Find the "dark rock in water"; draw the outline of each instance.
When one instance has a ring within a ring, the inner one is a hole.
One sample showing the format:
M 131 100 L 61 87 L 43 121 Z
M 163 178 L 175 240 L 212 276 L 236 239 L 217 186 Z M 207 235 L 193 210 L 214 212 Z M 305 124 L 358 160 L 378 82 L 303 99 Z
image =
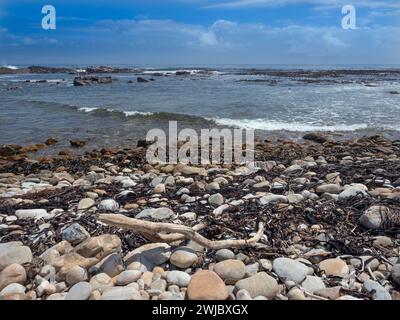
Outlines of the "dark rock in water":
M 46 140 L 45 143 L 48 147 L 49 146 L 54 145 L 58 143 L 58 140 L 53 138 L 50 138 Z
M 178 76 L 185 76 L 190 75 L 190 72 L 188 71 L 183 70 L 181 71 L 177 71 L 175 74 Z
M 7 88 L 7 91 L 11 91 L 20 89 L 20 87 L 11 87 Z
M 71 140 L 70 143 L 72 147 L 82 147 L 86 145 L 86 142 L 84 141 L 80 141 L 82 140 L 74 139 L 76 140 Z
M 128 82 L 129 84 L 133 84 L 135 82 L 133 80 L 129 80 Z
M 139 140 L 137 143 L 137 147 L 140 148 L 146 148 L 153 144 L 155 142 L 152 142 L 144 140 Z
M 74 86 L 82 86 L 96 84 L 108 84 L 112 83 L 112 78 L 110 77 L 103 77 L 89 76 L 87 77 L 78 77 L 74 78 Z
M 389 94 L 400 94 L 400 92 L 398 91 L 389 91 Z
M 7 157 L 16 155 L 18 152 L 18 150 L 22 149 L 22 147 L 17 145 L 2 145 L 4 146 L 0 146 L 0 156 Z
M 146 79 L 141 77 L 138 77 L 137 80 L 137 82 L 141 83 L 145 83 L 150 82 Z
M 71 153 L 67 150 L 60 150 L 58 154 L 61 156 L 69 156 L 70 154 Z
M 35 66 L 29 66 L 28 69 L 30 73 L 66 73 L 70 71 L 70 69 L 68 68 L 59 68 L 53 67 Z
M 149 81 L 153 81 L 152 82 L 156 80 L 154 78 L 150 78 Z
M 90 67 L 86 68 L 86 72 L 89 73 L 110 73 L 114 72 L 114 68 L 110 67 L 102 66 L 97 66 L 93 67 Z
M 314 133 L 310 133 L 303 136 L 303 139 L 308 140 L 319 143 L 324 143 L 328 140 L 326 138 L 321 135 Z

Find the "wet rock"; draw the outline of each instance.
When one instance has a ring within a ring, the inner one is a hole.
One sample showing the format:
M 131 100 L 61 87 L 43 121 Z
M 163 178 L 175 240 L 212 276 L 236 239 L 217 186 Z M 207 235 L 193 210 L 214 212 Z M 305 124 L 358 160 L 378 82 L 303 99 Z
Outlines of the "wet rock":
M 245 277 L 246 271 L 246 267 L 242 261 L 230 259 L 231 260 L 225 260 L 216 264 L 213 269 L 213 271 L 217 273 L 227 284 L 234 284 L 239 280 L 243 279 Z
M 62 230 L 61 235 L 62 239 L 67 241 L 71 243 L 72 245 L 76 245 L 82 242 L 90 237 L 90 234 L 86 231 L 84 227 L 77 223 L 75 223 L 71 225 Z
M 73 147 L 77 148 L 82 147 L 86 145 L 86 142 L 81 140 L 75 139 L 74 140 L 70 140 L 70 144 L 72 148 Z
M 252 298 L 259 296 L 263 296 L 269 299 L 273 299 L 278 293 L 279 289 L 277 281 L 273 278 L 264 272 L 261 272 L 249 278 L 244 279 L 237 282 L 235 286 L 235 290 L 238 291 L 244 289 L 249 293 Z
M 88 300 L 92 291 L 92 289 L 91 285 L 87 282 L 80 282 L 71 287 L 71 288 L 68 292 L 65 297 L 65 300 L 71 300 L 75 301 L 82 300 Z
M 307 266 L 300 262 L 292 259 L 286 258 L 278 258 L 273 261 L 273 270 L 279 277 L 283 281 L 293 281 L 297 283 L 301 283 L 305 279 L 308 274 L 308 270 Z
M 142 77 L 137 77 L 137 82 L 140 83 L 146 83 L 150 81 Z
M 322 144 L 328 141 L 327 140 L 324 136 L 323 136 L 319 134 L 315 133 L 310 133 L 303 136 L 303 139 L 312 141 L 318 143 Z
M 188 287 L 187 291 L 187 295 L 189 300 L 225 300 L 229 297 L 229 293 L 224 283 L 220 277 L 214 272 L 207 270 L 201 270 L 193 275 Z
M 174 265 L 178 267 L 183 269 L 191 267 L 198 259 L 198 257 L 195 251 L 188 247 L 179 247 L 173 252 L 170 258 L 170 262 Z
M 54 145 L 58 143 L 58 140 L 53 138 L 48 138 L 45 142 L 45 144 L 48 146 L 50 146 Z
M 85 86 L 99 84 L 108 84 L 112 83 L 112 78 L 107 76 L 107 77 L 87 76 L 83 76 L 85 77 L 78 76 L 80 77 L 75 77 L 73 81 L 74 86 Z

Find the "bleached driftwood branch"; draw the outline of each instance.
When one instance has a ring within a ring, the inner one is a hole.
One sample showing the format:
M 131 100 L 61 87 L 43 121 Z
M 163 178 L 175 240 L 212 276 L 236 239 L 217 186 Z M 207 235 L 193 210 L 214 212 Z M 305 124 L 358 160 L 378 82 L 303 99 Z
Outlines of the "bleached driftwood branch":
M 258 228 L 259 228 L 255 236 L 249 239 L 229 240 L 210 240 L 204 237 L 197 232 L 205 228 L 204 224 L 197 225 L 192 228 L 180 225 L 168 223 L 160 223 L 152 222 L 131 218 L 118 214 L 102 214 L 98 217 L 100 221 L 108 225 L 124 229 L 132 230 L 142 235 L 151 241 L 170 243 L 179 240 L 191 240 L 204 247 L 214 250 L 229 248 L 238 248 L 242 247 L 255 246 L 262 236 L 264 232 L 264 223 L 260 222 Z

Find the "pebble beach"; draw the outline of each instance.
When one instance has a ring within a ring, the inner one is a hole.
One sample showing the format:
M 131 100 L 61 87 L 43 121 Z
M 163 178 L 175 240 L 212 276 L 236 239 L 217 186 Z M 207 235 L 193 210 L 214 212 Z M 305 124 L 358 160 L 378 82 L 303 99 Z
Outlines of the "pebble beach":
M 400 141 L 389 140 L 377 135 L 344 141 L 325 139 L 303 140 L 299 142 L 259 140 L 256 145 L 256 158 L 258 166 L 245 164 L 229 165 L 147 164 L 145 158 L 145 147 L 119 149 L 105 148 L 74 155 L 67 152 L 35 158 L 27 155 L 33 148 L 8 145 L 0 147 L 0 300 L 400 300 Z M 162 228 L 152 235 L 113 223 L 119 217 L 123 221 L 137 221 L 191 228 L 186 235 L 166 234 Z M 195 232 L 216 245 L 203 245 L 192 236 Z M 243 240 L 241 245 L 223 247 L 224 242 Z M 50 140 L 45 148 L 52 148 Z

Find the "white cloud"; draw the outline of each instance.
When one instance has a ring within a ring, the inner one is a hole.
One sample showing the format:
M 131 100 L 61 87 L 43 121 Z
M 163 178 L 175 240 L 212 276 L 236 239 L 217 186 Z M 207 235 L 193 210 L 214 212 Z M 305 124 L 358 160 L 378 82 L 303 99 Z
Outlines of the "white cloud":
M 58 41 L 53 48 L 58 48 L 60 57 L 73 54 L 83 58 L 87 56 L 96 59 L 107 56 L 109 61 L 130 62 L 178 64 L 183 63 L 194 64 L 198 63 L 207 64 L 225 63 L 238 64 L 274 63 L 315 64 L 360 63 L 400 63 L 400 27 L 366 27 L 360 26 L 355 30 L 344 30 L 339 27 L 322 27 L 290 24 L 286 27 L 274 27 L 261 23 L 242 23 L 224 20 L 217 20 L 208 26 L 165 20 L 138 19 L 140 20 L 108 20 L 95 23 L 85 29 L 69 31 L 69 37 L 65 36 L 56 40 L 50 39 L 17 37 L 9 33 L 7 29 L 0 29 L 0 42 L 5 46 L 19 46 L 18 52 L 24 52 L 23 46 L 35 47 L 45 50 L 47 44 Z
M 35 38 L 23 36 L 15 35 L 9 32 L 9 30 L 5 28 L 0 28 L 0 47 L 19 47 L 37 45 L 57 44 L 59 43 L 57 39 L 46 37 L 41 37 Z
M 200 43 L 205 45 L 208 46 L 213 46 L 218 44 L 219 42 L 216 35 L 215 34 L 212 30 L 209 30 L 201 35 L 199 41 L 200 39 Z

